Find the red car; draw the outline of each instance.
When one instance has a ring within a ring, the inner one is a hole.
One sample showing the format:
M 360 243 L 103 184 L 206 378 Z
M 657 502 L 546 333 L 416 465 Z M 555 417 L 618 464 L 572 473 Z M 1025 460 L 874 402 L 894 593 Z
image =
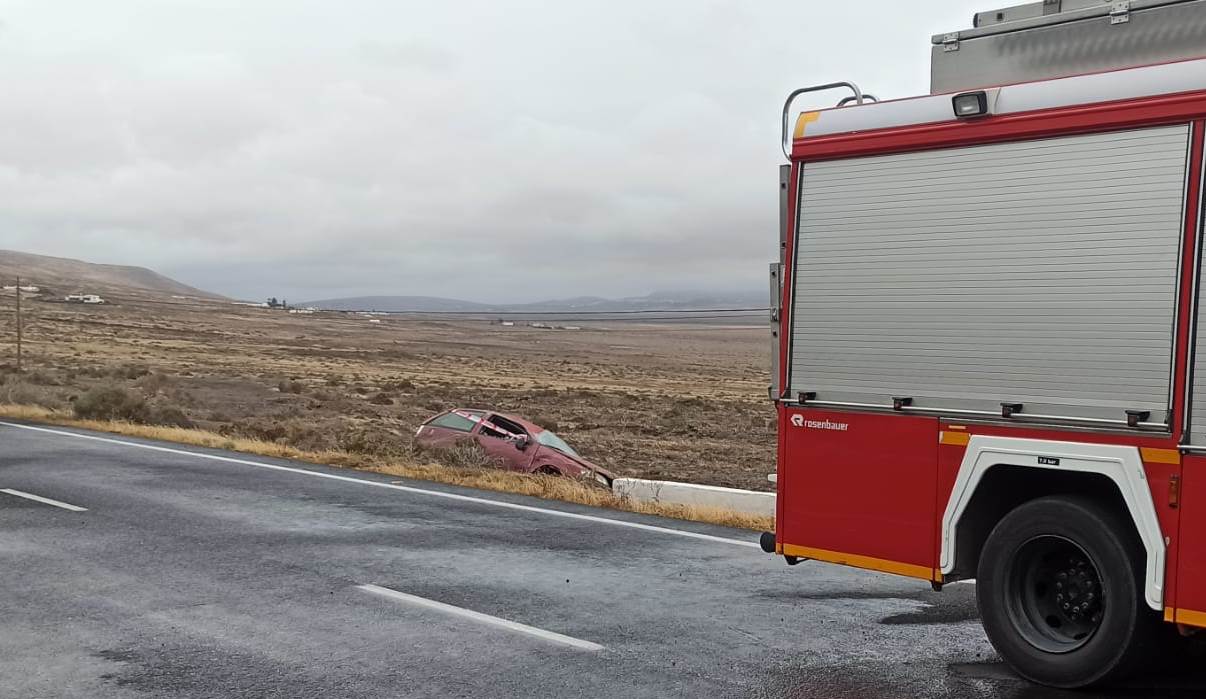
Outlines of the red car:
M 610 489 L 614 477 L 612 473 L 595 465 L 579 456 L 567 443 L 554 433 L 519 417 L 475 409 L 451 409 L 429 419 L 417 430 L 416 443 L 429 447 L 449 447 L 461 442 L 475 441 L 492 457 L 498 460 L 506 469 L 531 473 L 544 473 L 593 480 Z

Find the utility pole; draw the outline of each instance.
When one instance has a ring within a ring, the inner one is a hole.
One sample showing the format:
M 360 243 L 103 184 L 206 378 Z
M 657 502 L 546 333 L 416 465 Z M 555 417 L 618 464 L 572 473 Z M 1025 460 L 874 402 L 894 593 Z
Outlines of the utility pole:
M 20 277 L 16 277 L 16 366 L 18 374 L 22 372 L 22 327 L 21 304 L 21 282 Z

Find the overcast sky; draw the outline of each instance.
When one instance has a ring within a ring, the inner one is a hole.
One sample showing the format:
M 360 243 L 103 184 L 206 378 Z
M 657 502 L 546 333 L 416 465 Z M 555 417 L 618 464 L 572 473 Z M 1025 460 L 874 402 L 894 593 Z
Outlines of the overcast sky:
M 203 288 L 246 299 L 275 295 L 297 300 L 368 294 L 418 294 L 507 302 L 588 294 L 614 296 L 683 289 L 760 289 L 776 247 L 778 114 L 787 91 L 804 84 L 850 79 L 884 99 L 926 92 L 930 34 L 970 27 L 972 12 L 1012 4 L 955 0 L 628 1 L 178 0 L 0 2 L 0 247 L 102 262 L 143 265 Z M 838 97 L 827 95 L 812 104 L 827 107 Z

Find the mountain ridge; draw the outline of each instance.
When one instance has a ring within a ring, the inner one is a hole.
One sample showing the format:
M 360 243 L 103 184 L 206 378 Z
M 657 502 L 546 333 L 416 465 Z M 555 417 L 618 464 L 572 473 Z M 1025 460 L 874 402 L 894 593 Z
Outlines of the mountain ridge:
M 608 312 L 657 310 L 680 311 L 719 308 L 764 308 L 768 303 L 763 293 L 749 292 L 663 292 L 639 296 L 612 298 L 584 296 L 525 303 L 493 304 L 441 297 L 396 295 L 345 297 L 304 302 L 297 305 L 329 310 L 397 313 L 414 312 L 499 313 L 534 312 Z
M 221 295 L 189 286 L 147 268 L 135 266 L 94 263 L 75 259 L 0 249 L 0 276 L 6 284 L 11 284 L 16 277 L 20 276 L 23 284 L 53 287 L 58 291 L 71 292 L 82 292 L 109 291 L 113 289 L 139 290 L 210 299 L 225 299 Z

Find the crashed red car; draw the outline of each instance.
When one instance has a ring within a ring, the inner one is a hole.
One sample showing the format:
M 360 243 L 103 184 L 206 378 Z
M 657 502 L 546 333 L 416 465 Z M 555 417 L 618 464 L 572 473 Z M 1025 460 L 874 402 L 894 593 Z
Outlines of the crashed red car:
M 544 473 L 594 481 L 610 489 L 614 474 L 584 459 L 556 434 L 522 418 L 490 411 L 473 409 L 453 409 L 435 415 L 420 426 L 416 435 L 416 442 L 423 447 L 446 448 L 462 442 L 476 442 L 505 469 L 532 473 Z

